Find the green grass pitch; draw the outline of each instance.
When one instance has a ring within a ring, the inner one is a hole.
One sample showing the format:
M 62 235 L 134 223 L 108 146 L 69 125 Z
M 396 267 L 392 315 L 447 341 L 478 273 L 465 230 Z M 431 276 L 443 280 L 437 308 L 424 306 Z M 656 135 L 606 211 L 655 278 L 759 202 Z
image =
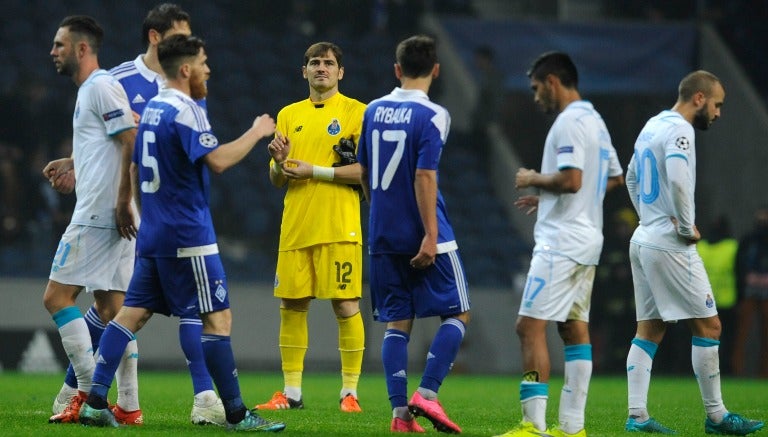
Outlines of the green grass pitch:
M 61 385 L 62 375 L 33 375 L 10 372 L 0 373 L 0 436 L 159 435 L 197 436 L 225 434 L 224 428 L 192 425 L 188 420 L 192 402 L 191 383 L 186 372 L 140 371 L 140 398 L 145 420 L 145 426 L 119 429 L 97 429 L 74 425 L 47 424 L 53 397 Z M 359 393 L 363 414 L 343 414 L 338 409 L 340 377 L 336 375 L 305 372 L 303 389 L 306 410 L 265 412 L 264 417 L 286 421 L 287 429 L 280 435 L 313 436 L 389 436 L 390 410 L 383 378 L 380 373 L 364 373 L 360 380 Z M 463 436 L 492 436 L 512 428 L 521 418 L 518 396 L 519 375 L 474 376 L 451 374 L 446 380 L 440 392 L 440 399 L 450 417 L 463 428 Z M 691 374 L 677 377 L 655 377 L 652 382 L 649 403 L 650 413 L 661 422 L 676 429 L 681 436 L 705 435 L 703 430 L 704 414 L 696 382 Z M 586 428 L 590 437 L 633 435 L 622 431 L 626 415 L 626 383 L 623 377 L 593 376 L 587 407 Z M 730 410 L 761 420 L 768 418 L 768 380 L 723 378 L 723 393 L 726 405 Z M 240 379 L 244 399 L 249 406 L 267 400 L 274 391 L 282 387 L 282 376 L 277 373 L 241 372 Z M 550 399 L 547 418 L 550 423 L 556 422 L 558 401 L 563 379 L 554 378 L 550 383 Z M 427 430 L 427 435 L 438 434 L 424 418 L 419 421 Z M 413 376 L 409 382 L 410 392 L 417 387 L 419 380 Z M 762 430 L 755 435 L 768 435 L 768 431 Z M 111 398 L 116 394 L 113 386 Z

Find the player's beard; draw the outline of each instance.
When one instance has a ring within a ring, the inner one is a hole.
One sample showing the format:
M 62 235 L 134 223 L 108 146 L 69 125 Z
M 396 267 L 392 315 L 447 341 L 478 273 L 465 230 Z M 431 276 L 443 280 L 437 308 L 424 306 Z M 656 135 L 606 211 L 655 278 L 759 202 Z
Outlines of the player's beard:
M 198 72 L 194 72 L 192 76 L 190 82 L 190 96 L 195 100 L 199 100 L 205 98 L 207 95 L 207 90 L 206 81 L 204 75 Z
M 74 75 L 78 68 L 77 61 L 74 57 L 69 57 L 62 59 L 57 69 L 57 72 L 59 75 L 71 77 Z
M 697 111 L 694 115 L 692 123 L 693 127 L 700 130 L 707 130 L 711 124 L 713 120 L 710 118 L 707 106 L 705 106 Z

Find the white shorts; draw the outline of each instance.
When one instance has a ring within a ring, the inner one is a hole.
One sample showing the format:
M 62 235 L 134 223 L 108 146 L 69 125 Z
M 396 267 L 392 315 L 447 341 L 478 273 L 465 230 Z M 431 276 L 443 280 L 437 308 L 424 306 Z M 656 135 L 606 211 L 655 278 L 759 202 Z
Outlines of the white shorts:
M 84 286 L 87 292 L 91 292 L 95 290 L 107 290 L 126 291 L 133 271 L 135 255 L 135 239 L 130 241 L 121 238 L 115 229 L 110 229 L 70 224 L 62 236 L 52 263 L 49 279 L 63 284 Z
M 537 251 L 533 255 L 519 311 L 520 315 L 531 317 L 536 319 L 563 322 L 567 320 L 575 320 L 588 322 L 591 302 L 591 296 L 595 273 L 595 266 L 580 264 L 567 257 L 544 251 Z
M 645 247 L 631 242 L 630 249 L 630 258 L 633 278 L 636 309 L 636 317 L 638 321 L 656 319 L 660 319 L 666 322 L 696 318 L 705 318 L 718 315 L 710 283 L 702 261 L 697 251 L 675 252 Z

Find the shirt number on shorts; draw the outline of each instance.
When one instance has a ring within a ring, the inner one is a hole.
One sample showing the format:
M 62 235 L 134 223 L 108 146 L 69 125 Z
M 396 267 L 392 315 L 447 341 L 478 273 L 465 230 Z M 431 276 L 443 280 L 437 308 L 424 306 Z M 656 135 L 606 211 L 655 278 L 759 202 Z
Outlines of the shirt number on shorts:
M 544 287 L 546 283 L 544 279 L 537 277 L 533 277 L 529 276 L 527 280 L 523 296 L 524 304 L 526 307 L 530 307 L 538 294 Z
M 350 276 L 352 272 L 352 264 L 349 262 L 343 262 L 335 261 L 336 275 L 336 282 L 339 283 L 339 288 L 342 289 L 346 288 L 346 284 L 351 283 Z
M 65 265 L 68 255 L 71 249 L 71 245 L 69 243 L 59 242 L 53 261 L 52 266 L 52 271 L 55 272 Z

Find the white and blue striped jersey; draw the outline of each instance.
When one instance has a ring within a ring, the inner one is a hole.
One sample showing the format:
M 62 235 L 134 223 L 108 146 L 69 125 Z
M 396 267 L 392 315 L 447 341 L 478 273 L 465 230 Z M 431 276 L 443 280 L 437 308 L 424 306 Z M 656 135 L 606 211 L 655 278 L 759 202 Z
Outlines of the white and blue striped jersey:
M 112 68 L 109 72 L 123 85 L 129 100 L 132 110 L 140 115 L 146 106 L 148 101 L 157 95 L 159 91 L 165 84 L 165 80 L 163 76 L 147 67 L 143 60 L 143 55 L 140 54 L 135 60 L 123 62 L 119 65 Z M 201 99 L 198 104 L 206 109 L 205 99 Z
M 141 201 L 141 227 L 137 240 L 137 250 L 140 257 L 180 257 L 217 253 L 215 233 L 208 203 L 209 169 L 202 158 L 220 145 L 213 133 L 205 111 L 187 95 L 175 89 L 163 88 L 158 95 L 148 103 L 142 114 L 132 160 L 138 165 Z
M 627 171 L 627 187 L 634 206 L 638 213 L 640 222 L 633 235 L 631 242 L 658 249 L 680 251 L 693 251 L 696 247 L 678 236 L 672 217 L 677 220 L 682 234 L 693 235 L 692 229 L 695 222 L 695 208 L 694 195 L 696 178 L 695 135 L 693 126 L 676 111 L 665 110 L 649 120 L 640 133 L 636 141 L 633 155 Z
M 106 70 L 97 69 L 79 86 L 73 118 L 73 154 L 76 179 L 75 192 L 77 198 L 71 221 L 72 224 L 115 229 L 115 209 L 121 170 L 122 144 L 114 136 L 126 130 L 136 128 L 125 92 L 118 82 Z
M 396 87 L 390 94 L 371 102 L 366 109 L 358 149 L 358 160 L 363 167 L 367 168 L 371 200 L 369 220 L 369 254 L 418 254 L 424 234 L 424 228 L 417 204 L 414 188 L 416 169 L 437 170 L 442 150 L 447 139 L 450 127 L 450 116 L 445 108 L 430 101 L 426 93 L 419 90 L 404 90 Z M 437 197 L 438 253 L 445 253 L 457 248 L 453 230 L 447 217 L 444 199 L 438 189 Z
M 581 188 L 575 193 L 557 193 L 541 190 L 534 233 L 535 245 L 534 251 L 545 250 L 560 254 L 584 265 L 597 265 L 602 248 L 603 203 L 608 177 L 621 176 L 622 170 L 603 119 L 590 102 L 579 100 L 571 103 L 559 114 L 549 131 L 545 143 L 541 167 L 541 174 L 551 174 L 566 169 L 573 168 L 582 170 Z

